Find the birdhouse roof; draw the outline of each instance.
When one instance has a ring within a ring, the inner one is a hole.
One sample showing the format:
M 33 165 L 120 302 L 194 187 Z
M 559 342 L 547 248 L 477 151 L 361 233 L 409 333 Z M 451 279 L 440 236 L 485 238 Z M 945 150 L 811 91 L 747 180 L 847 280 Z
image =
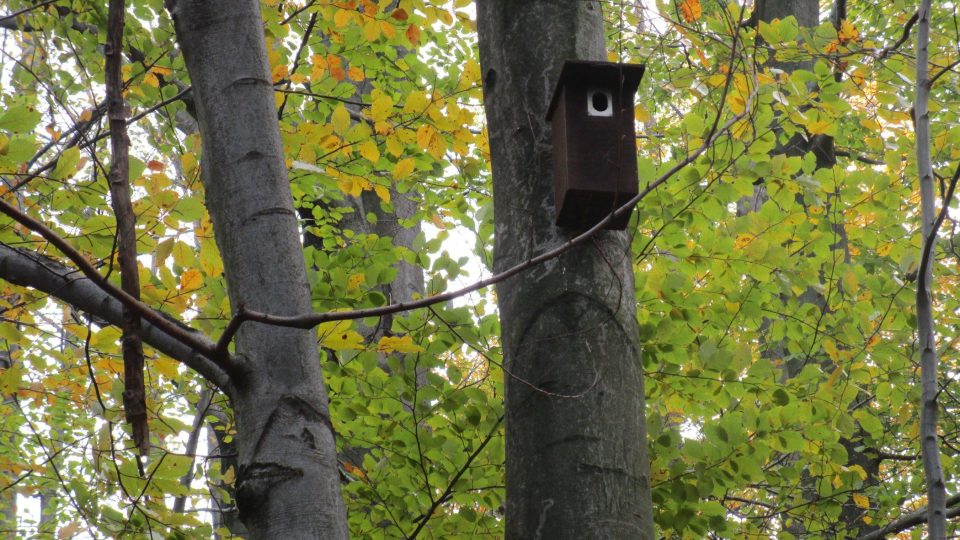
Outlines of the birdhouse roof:
M 558 103 L 562 88 L 568 84 L 575 83 L 586 86 L 608 88 L 612 90 L 619 89 L 625 95 L 632 95 L 636 92 L 645 69 L 645 65 L 594 61 L 577 61 L 569 60 L 565 62 L 553 94 L 547 115 L 547 121 L 551 120 L 554 110 Z

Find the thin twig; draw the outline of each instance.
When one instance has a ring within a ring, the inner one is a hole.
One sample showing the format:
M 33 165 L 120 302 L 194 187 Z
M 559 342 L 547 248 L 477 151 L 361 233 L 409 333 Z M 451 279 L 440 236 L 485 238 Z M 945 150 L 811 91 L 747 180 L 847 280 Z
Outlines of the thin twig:
M 439 506 L 448 500 L 453 493 L 454 487 L 465 472 L 469 469 L 473 462 L 480 454 L 492 439 L 498 430 L 504 416 L 500 416 L 485 438 L 471 454 L 450 481 L 448 485 L 441 496 L 435 499 L 428 510 L 423 515 L 418 525 L 411 534 L 407 536 L 408 540 L 412 540 L 416 538 L 432 517 Z

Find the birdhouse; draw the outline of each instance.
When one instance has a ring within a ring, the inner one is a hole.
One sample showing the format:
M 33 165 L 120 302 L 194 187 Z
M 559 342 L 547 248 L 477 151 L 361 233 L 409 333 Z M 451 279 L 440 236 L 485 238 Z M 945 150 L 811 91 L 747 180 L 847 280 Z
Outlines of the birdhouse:
M 547 119 L 552 125 L 556 222 L 561 227 L 589 228 L 621 206 L 638 193 L 637 163 L 634 121 L 634 96 L 644 71 L 644 65 L 588 61 L 567 61 L 563 67 L 548 110 Z M 610 229 L 625 229 L 632 209 L 605 225 Z

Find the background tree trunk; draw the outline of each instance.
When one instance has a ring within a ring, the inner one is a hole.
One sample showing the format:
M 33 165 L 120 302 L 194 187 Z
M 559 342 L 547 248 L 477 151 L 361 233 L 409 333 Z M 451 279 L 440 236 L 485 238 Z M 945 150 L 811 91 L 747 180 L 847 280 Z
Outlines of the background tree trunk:
M 626 232 L 603 232 L 590 243 L 498 285 L 506 386 L 506 538 L 527 539 L 653 538 L 648 471 L 641 353 L 639 345 L 629 238 Z M 565 59 L 605 59 L 601 3 L 593 1 L 527 2 L 493 0 L 477 4 L 481 59 L 493 171 L 496 233 L 495 268 L 497 272 L 561 244 L 577 232 L 553 226 L 554 216 L 550 127 L 544 116 Z

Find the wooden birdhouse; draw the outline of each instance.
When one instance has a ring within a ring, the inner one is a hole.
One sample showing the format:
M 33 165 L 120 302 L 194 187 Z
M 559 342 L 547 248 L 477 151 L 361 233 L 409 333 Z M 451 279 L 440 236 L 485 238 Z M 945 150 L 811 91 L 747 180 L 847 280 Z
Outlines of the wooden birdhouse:
M 548 110 L 547 119 L 552 125 L 556 222 L 560 226 L 588 229 L 638 194 L 637 161 L 634 122 L 634 96 L 644 71 L 644 65 L 588 61 L 567 61 L 564 65 Z M 629 220 L 632 209 L 605 225 L 610 229 L 625 229 Z

